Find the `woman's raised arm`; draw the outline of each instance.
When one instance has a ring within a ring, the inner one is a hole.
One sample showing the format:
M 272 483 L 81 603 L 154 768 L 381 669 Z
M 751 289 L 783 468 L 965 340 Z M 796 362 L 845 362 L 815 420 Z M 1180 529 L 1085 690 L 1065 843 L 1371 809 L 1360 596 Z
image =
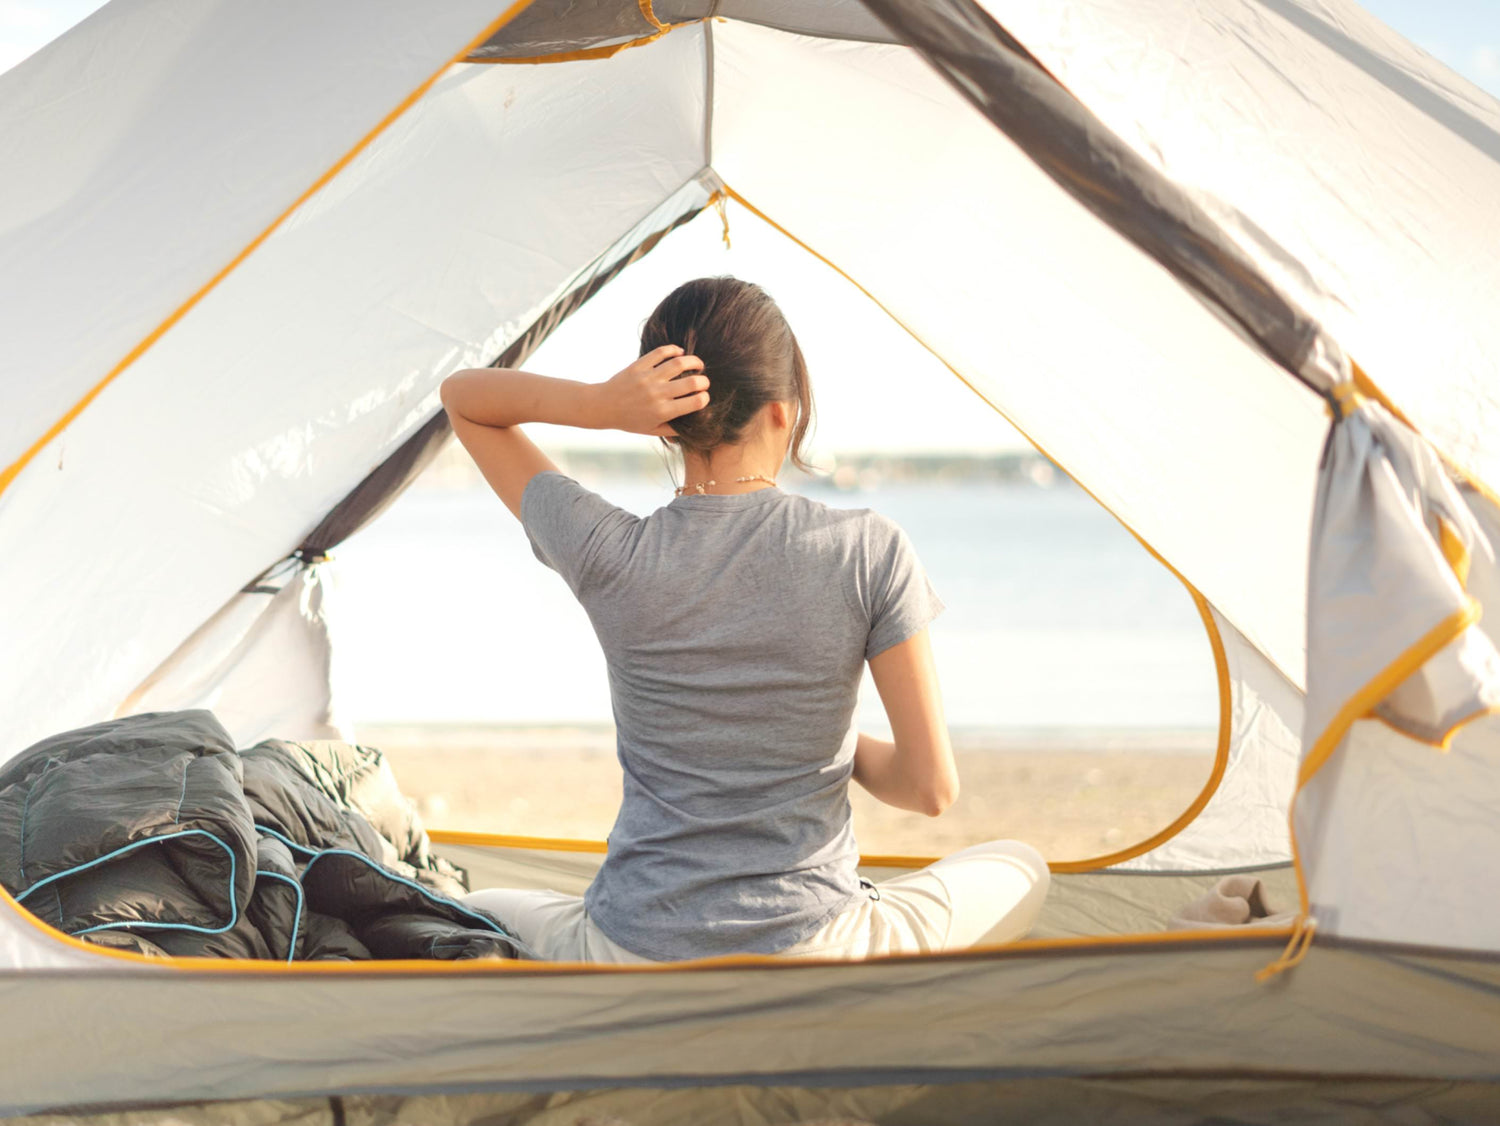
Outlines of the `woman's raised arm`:
M 959 780 L 942 708 L 941 697 L 927 629 L 923 628 L 911 637 L 880 652 L 867 662 L 892 729 L 893 741 L 859 734 L 852 777 L 875 797 L 889 805 L 937 817 L 959 797 Z
M 670 420 L 703 407 L 708 401 L 708 378 L 690 372 L 703 363 L 676 345 L 664 345 L 645 354 L 604 383 L 592 384 L 509 369 L 484 368 L 459 370 L 443 381 L 439 393 L 457 436 L 497 495 L 518 518 L 525 486 L 535 474 L 557 468 L 518 428 L 524 422 L 541 422 L 595 429 L 619 429 L 642 434 L 671 435 Z

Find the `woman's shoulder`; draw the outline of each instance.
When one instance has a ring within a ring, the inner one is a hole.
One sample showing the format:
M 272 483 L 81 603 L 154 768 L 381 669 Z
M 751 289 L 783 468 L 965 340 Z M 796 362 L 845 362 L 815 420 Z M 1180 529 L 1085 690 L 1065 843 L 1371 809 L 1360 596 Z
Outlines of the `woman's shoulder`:
M 800 494 L 789 494 L 789 503 L 795 519 L 826 530 L 837 540 L 855 544 L 866 549 L 877 549 L 885 547 L 904 536 L 904 531 L 895 520 L 873 508 L 853 508 L 830 505 L 816 498 Z
M 529 505 L 560 505 L 590 513 L 618 513 L 624 515 L 633 515 L 600 493 L 559 469 L 547 469 L 536 472 L 527 482 L 523 489 L 521 505 L 524 514 Z
M 617 570 L 630 551 L 631 536 L 640 524 L 639 518 L 559 470 L 551 469 L 536 472 L 524 486 L 519 512 L 520 522 L 539 561 L 559 572 L 577 595 L 587 579 L 602 579 Z

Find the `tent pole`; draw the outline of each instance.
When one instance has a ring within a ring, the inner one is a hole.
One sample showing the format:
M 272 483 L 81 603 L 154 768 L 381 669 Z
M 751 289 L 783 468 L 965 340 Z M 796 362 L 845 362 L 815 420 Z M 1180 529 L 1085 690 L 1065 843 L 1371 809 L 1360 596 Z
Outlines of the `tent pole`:
M 246 585 L 247 591 L 286 559 L 296 559 L 306 565 L 324 560 L 332 549 L 376 518 L 420 475 L 447 442 L 452 430 L 445 411 L 439 409 L 336 504 L 289 555 L 279 558 Z M 709 203 L 688 209 L 661 228 L 649 234 L 628 253 L 589 273 L 585 280 L 561 296 L 487 367 L 513 367 L 523 363 L 562 323 L 629 266 L 653 250 L 667 234 L 696 217 Z M 607 259 L 602 254 L 595 264 Z
M 1323 295 L 1306 268 L 1244 215 L 1232 232 L 1209 214 L 1188 192 L 1150 164 L 1101 121 L 975 0 L 937 0 L 919 5 L 890 0 L 863 0 L 866 7 L 927 61 L 1073 198 L 1159 263 L 1274 362 L 1328 402 L 1340 417 L 1330 387 L 1350 379 L 1350 366 L 1341 349 L 1315 317 L 1268 276 L 1261 263 L 1270 259 L 1314 298 Z

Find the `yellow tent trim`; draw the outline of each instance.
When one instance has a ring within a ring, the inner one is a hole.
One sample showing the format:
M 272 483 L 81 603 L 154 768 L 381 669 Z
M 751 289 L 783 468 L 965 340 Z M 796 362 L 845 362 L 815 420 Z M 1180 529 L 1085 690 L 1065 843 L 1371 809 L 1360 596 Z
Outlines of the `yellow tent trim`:
M 620 964 L 489 959 L 455 961 L 398 959 L 357 962 L 314 961 L 292 962 L 274 960 L 197 957 L 153 957 L 87 942 L 52 927 L 23 908 L 4 888 L 0 886 L 0 909 L 9 908 L 48 940 L 87 954 L 141 966 L 213 975 L 408 976 L 509 974 L 514 975 L 660 973 L 763 969 L 791 970 L 872 963 L 980 959 L 1062 953 L 1086 954 L 1140 948 L 1183 947 L 1222 943 L 1263 944 L 1282 940 L 1294 933 L 1291 927 L 1220 928 L 1017 941 L 936 953 L 881 955 L 862 960 L 797 958 L 775 955 L 733 955 L 673 962 Z
M 524 850 L 603 854 L 607 853 L 607 842 L 581 839 L 542 837 L 491 833 L 475 831 L 432 829 L 427 832 L 433 844 L 448 844 Z M 862 854 L 858 863 L 865 867 L 903 869 L 920 869 L 932 863 L 938 858 L 888 854 Z
M 725 22 L 727 17 L 711 15 L 669 24 L 662 21 L 654 13 L 652 0 L 637 0 L 642 16 L 657 30 L 653 33 L 617 43 L 543 55 L 519 57 L 465 57 L 462 61 L 466 63 L 491 65 L 504 64 L 545 64 L 598 59 L 611 57 L 622 50 L 648 44 L 661 38 L 673 29 L 695 23 L 701 23 L 711 19 Z
M 1316 922 L 1310 913 L 1310 898 L 1295 825 L 1296 803 L 1303 789 L 1328 761 L 1356 720 L 1372 715 L 1374 707 L 1407 677 L 1480 618 L 1481 606 L 1471 598 L 1468 606 L 1445 619 L 1407 649 L 1346 701 L 1303 759 L 1288 810 L 1288 828 L 1299 898 L 1299 910 L 1287 948 L 1281 956 L 1256 974 L 1256 980 L 1263 982 L 1300 963 L 1307 954 Z M 1460 721 L 1443 738 L 1443 749 L 1460 726 L 1476 718 L 1477 714 Z
M 1297 786 L 1299 790 L 1321 769 L 1353 722 L 1369 713 L 1375 705 L 1438 651 L 1480 619 L 1481 605 L 1471 598 L 1468 605 L 1438 623 L 1349 698 L 1315 742 L 1299 767 Z
M 1439 515 L 1440 548 L 1445 559 L 1454 573 L 1460 587 L 1467 588 L 1471 564 L 1470 553 L 1450 521 Z
M 637 0 L 639 9 L 643 17 L 661 31 L 668 31 L 668 25 L 662 22 L 655 14 L 652 0 Z
M 81 414 L 98 395 L 227 277 L 303 204 L 328 183 L 385 130 L 415 104 L 433 85 L 447 68 L 467 55 L 528 6 L 532 0 L 515 0 L 496 18 L 415 88 L 322 174 L 224 266 L 140 341 L 18 458 L 0 473 L 0 495 L 4 492 L 28 464 Z
M 449 844 L 531 850 L 603 854 L 607 853 L 607 842 L 579 839 L 541 837 L 518 835 L 494 834 L 475 831 L 430 829 L 427 834 L 434 844 Z
M 1390 413 L 1415 433 L 1426 437 L 1413 421 L 1395 405 L 1362 368 L 1351 359 L 1351 366 L 1354 383 L 1360 392 L 1378 402 Z M 1493 504 L 1500 508 L 1500 496 L 1476 475 L 1460 465 L 1437 445 L 1429 441 L 1429 443 L 1448 467 Z
M 1500 705 L 1486 705 L 1458 719 L 1444 732 L 1436 738 L 1431 738 L 1406 729 L 1399 723 L 1378 712 L 1373 712 L 1369 718 L 1374 718 L 1393 731 L 1407 738 L 1445 752 L 1449 751 L 1453 740 L 1462 729 L 1471 723 L 1490 715 L 1500 714 Z
M 1176 836 L 1202 811 L 1220 784 L 1226 770 L 1232 734 L 1232 689 L 1224 646 L 1209 603 L 1191 582 L 1143 537 L 1044 448 L 916 332 L 850 274 L 764 213 L 726 183 L 723 191 L 747 209 L 844 277 L 940 362 L 987 405 L 1019 431 L 1040 452 L 1066 473 L 1086 494 L 1116 519 L 1147 551 L 1182 583 L 1193 599 L 1208 632 L 1216 666 L 1220 707 L 1218 737 L 1214 767 L 1204 787 L 1185 811 L 1166 828 L 1146 840 L 1107 855 L 1081 860 L 1056 862 L 1049 865 L 1054 872 L 1083 872 L 1113 865 L 1142 854 Z M 933 862 L 935 858 L 910 858 L 918 868 Z
M 722 20 L 726 17 L 701 17 L 672 24 L 659 24 L 660 29 L 652 33 L 617 43 L 544 55 L 505 57 L 470 56 L 458 61 L 468 64 L 481 65 L 548 64 L 609 58 L 626 49 L 645 45 L 657 41 L 676 28 L 715 19 Z
M 1295 827 L 1295 809 L 1298 796 L 1333 754 L 1354 722 L 1368 715 L 1381 700 L 1439 650 L 1453 641 L 1480 618 L 1481 606 L 1471 598 L 1468 605 L 1437 624 L 1382 670 L 1346 701 L 1315 742 L 1300 765 L 1297 782 L 1289 807 L 1288 819 L 1294 866 L 1298 884 L 1301 915 L 1308 915 L 1310 903 Z

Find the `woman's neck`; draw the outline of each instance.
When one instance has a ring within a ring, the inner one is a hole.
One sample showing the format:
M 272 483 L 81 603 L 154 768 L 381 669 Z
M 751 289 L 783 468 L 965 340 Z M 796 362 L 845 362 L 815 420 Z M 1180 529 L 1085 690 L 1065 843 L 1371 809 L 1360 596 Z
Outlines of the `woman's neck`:
M 684 453 L 683 491 L 688 496 L 700 491 L 718 494 L 734 494 L 751 492 L 771 487 L 775 483 L 780 461 L 769 451 L 747 448 L 722 448 L 714 451 L 712 458 L 689 452 Z

